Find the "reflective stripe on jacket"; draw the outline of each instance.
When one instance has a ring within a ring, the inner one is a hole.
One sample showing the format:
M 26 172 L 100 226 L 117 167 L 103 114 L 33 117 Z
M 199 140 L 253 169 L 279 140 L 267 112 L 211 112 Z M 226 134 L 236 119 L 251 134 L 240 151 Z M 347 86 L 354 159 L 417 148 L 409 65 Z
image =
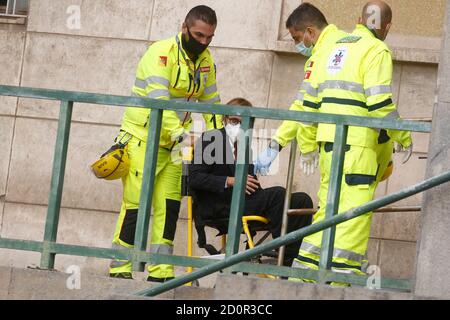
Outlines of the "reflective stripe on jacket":
M 405 147 L 409 147 L 412 142 L 411 134 L 409 131 L 387 130 L 388 136 L 394 141 L 399 143 Z M 374 34 L 363 25 L 357 25 L 355 29 L 352 34 L 363 37 L 374 37 Z M 392 88 L 388 87 L 383 87 L 376 89 L 368 90 L 367 94 L 373 94 L 387 92 Z M 398 113 L 393 112 L 390 115 L 391 118 L 396 119 L 401 119 Z
M 321 58 L 321 53 L 322 49 L 334 44 L 337 40 L 343 37 L 346 33 L 340 30 L 334 25 L 330 23 L 322 32 L 316 44 L 313 49 L 312 56 L 305 62 L 304 71 L 303 82 L 298 92 L 295 100 L 289 110 L 312 112 L 317 112 L 316 106 L 317 104 L 317 90 L 314 89 L 311 84 L 315 76 L 314 70 L 316 66 Z M 297 136 L 300 146 L 304 146 L 302 152 L 306 153 L 317 149 L 317 145 L 315 141 L 315 137 L 318 124 L 302 123 L 286 120 L 281 125 L 278 129 L 273 139 L 279 143 L 283 148 Z
M 396 107 L 392 100 L 392 72 L 393 66 L 391 53 L 386 45 L 378 39 L 366 28 L 367 32 L 366 36 L 349 35 L 339 40 L 329 48 L 321 66 L 318 67 L 314 87 L 318 90 L 319 101 L 318 108 L 321 113 L 382 118 L 389 118 L 397 115 Z M 346 144 L 374 148 L 378 142 L 379 130 L 363 127 L 350 127 Z M 319 124 L 316 138 L 317 142 L 333 142 L 335 137 L 335 125 L 329 124 Z M 363 31 L 364 26 L 358 24 L 357 29 Z

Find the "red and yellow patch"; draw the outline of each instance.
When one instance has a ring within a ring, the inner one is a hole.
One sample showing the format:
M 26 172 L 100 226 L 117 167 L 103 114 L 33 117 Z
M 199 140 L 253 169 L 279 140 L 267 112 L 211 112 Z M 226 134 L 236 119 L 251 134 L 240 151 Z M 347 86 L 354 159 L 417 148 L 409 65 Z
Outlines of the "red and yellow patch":
M 168 60 L 167 56 L 159 56 L 159 63 L 163 66 L 167 66 L 167 58 Z
M 305 71 L 304 80 L 309 80 L 311 76 L 312 72 L 313 71 L 307 71 L 306 73 Z

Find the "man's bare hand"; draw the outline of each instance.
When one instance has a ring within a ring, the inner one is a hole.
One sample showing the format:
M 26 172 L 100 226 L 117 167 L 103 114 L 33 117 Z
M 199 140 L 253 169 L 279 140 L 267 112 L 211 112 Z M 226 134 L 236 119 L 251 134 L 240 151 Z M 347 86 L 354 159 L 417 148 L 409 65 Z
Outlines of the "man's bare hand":
M 235 182 L 235 178 L 233 177 L 227 177 L 226 183 L 228 188 L 232 188 L 233 187 Z
M 260 186 L 260 185 L 259 181 L 252 176 L 250 175 L 247 176 L 246 190 L 246 194 L 250 195 L 254 193 Z M 227 187 L 234 187 L 235 182 L 235 178 L 233 177 L 227 177 Z
M 253 194 L 259 187 L 260 186 L 259 181 L 252 176 L 250 175 L 247 176 L 246 193 L 249 195 Z

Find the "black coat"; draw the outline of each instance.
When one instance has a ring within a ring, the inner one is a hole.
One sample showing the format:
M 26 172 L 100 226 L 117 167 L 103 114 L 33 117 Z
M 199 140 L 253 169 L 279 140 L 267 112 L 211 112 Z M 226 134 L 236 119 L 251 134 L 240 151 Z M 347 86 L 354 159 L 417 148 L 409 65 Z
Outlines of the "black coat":
M 233 148 L 224 128 L 207 131 L 197 140 L 194 153 L 194 159 L 189 169 L 189 184 L 190 192 L 193 197 L 193 206 L 194 216 L 199 215 L 205 219 L 221 218 L 228 217 L 232 198 L 233 188 L 225 188 L 226 181 L 227 177 L 235 177 L 236 166 L 234 162 Z M 253 176 L 254 166 L 250 164 L 247 173 Z M 251 160 L 251 151 L 249 158 Z
M 189 169 L 189 181 L 190 193 L 193 198 L 193 215 L 198 235 L 198 242 L 200 247 L 207 247 L 204 225 L 212 226 L 219 230 L 219 234 L 227 233 L 228 226 L 228 220 L 232 198 L 233 188 L 225 188 L 226 177 L 234 177 L 236 168 L 231 143 L 226 135 L 225 129 L 206 131 L 196 143 L 193 163 Z M 273 238 L 279 237 L 281 231 L 285 192 L 284 187 L 272 187 L 265 189 L 259 188 L 250 195 L 245 195 L 244 215 L 259 215 L 268 218 L 269 224 L 263 226 L 271 232 Z M 291 208 L 312 208 L 312 200 L 307 194 L 299 192 L 291 195 Z M 311 216 L 292 216 L 288 218 L 287 232 L 294 231 L 311 223 Z M 290 265 L 297 255 L 301 242 L 301 238 L 286 247 L 285 265 Z M 254 165 L 249 165 L 248 174 L 253 176 Z

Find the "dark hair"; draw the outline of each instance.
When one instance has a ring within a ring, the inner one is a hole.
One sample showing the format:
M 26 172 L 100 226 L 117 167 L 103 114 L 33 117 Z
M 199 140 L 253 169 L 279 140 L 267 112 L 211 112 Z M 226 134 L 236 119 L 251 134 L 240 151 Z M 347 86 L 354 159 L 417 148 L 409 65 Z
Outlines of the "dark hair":
M 252 104 L 247 100 L 243 98 L 235 98 L 231 100 L 226 104 L 228 105 L 232 105 L 243 106 L 252 107 Z
M 311 26 L 315 26 L 320 29 L 322 29 L 328 25 L 328 23 L 325 17 L 321 11 L 313 5 L 307 2 L 303 3 L 292 12 L 288 18 L 286 22 L 286 28 L 293 28 L 299 31 L 304 31 L 307 27 Z
M 194 21 L 200 20 L 212 26 L 218 25 L 217 24 L 217 19 L 215 11 L 210 8 L 210 7 L 204 5 L 200 5 L 191 9 L 188 13 L 185 19 L 185 22 L 188 27 L 190 27 L 196 22 Z

